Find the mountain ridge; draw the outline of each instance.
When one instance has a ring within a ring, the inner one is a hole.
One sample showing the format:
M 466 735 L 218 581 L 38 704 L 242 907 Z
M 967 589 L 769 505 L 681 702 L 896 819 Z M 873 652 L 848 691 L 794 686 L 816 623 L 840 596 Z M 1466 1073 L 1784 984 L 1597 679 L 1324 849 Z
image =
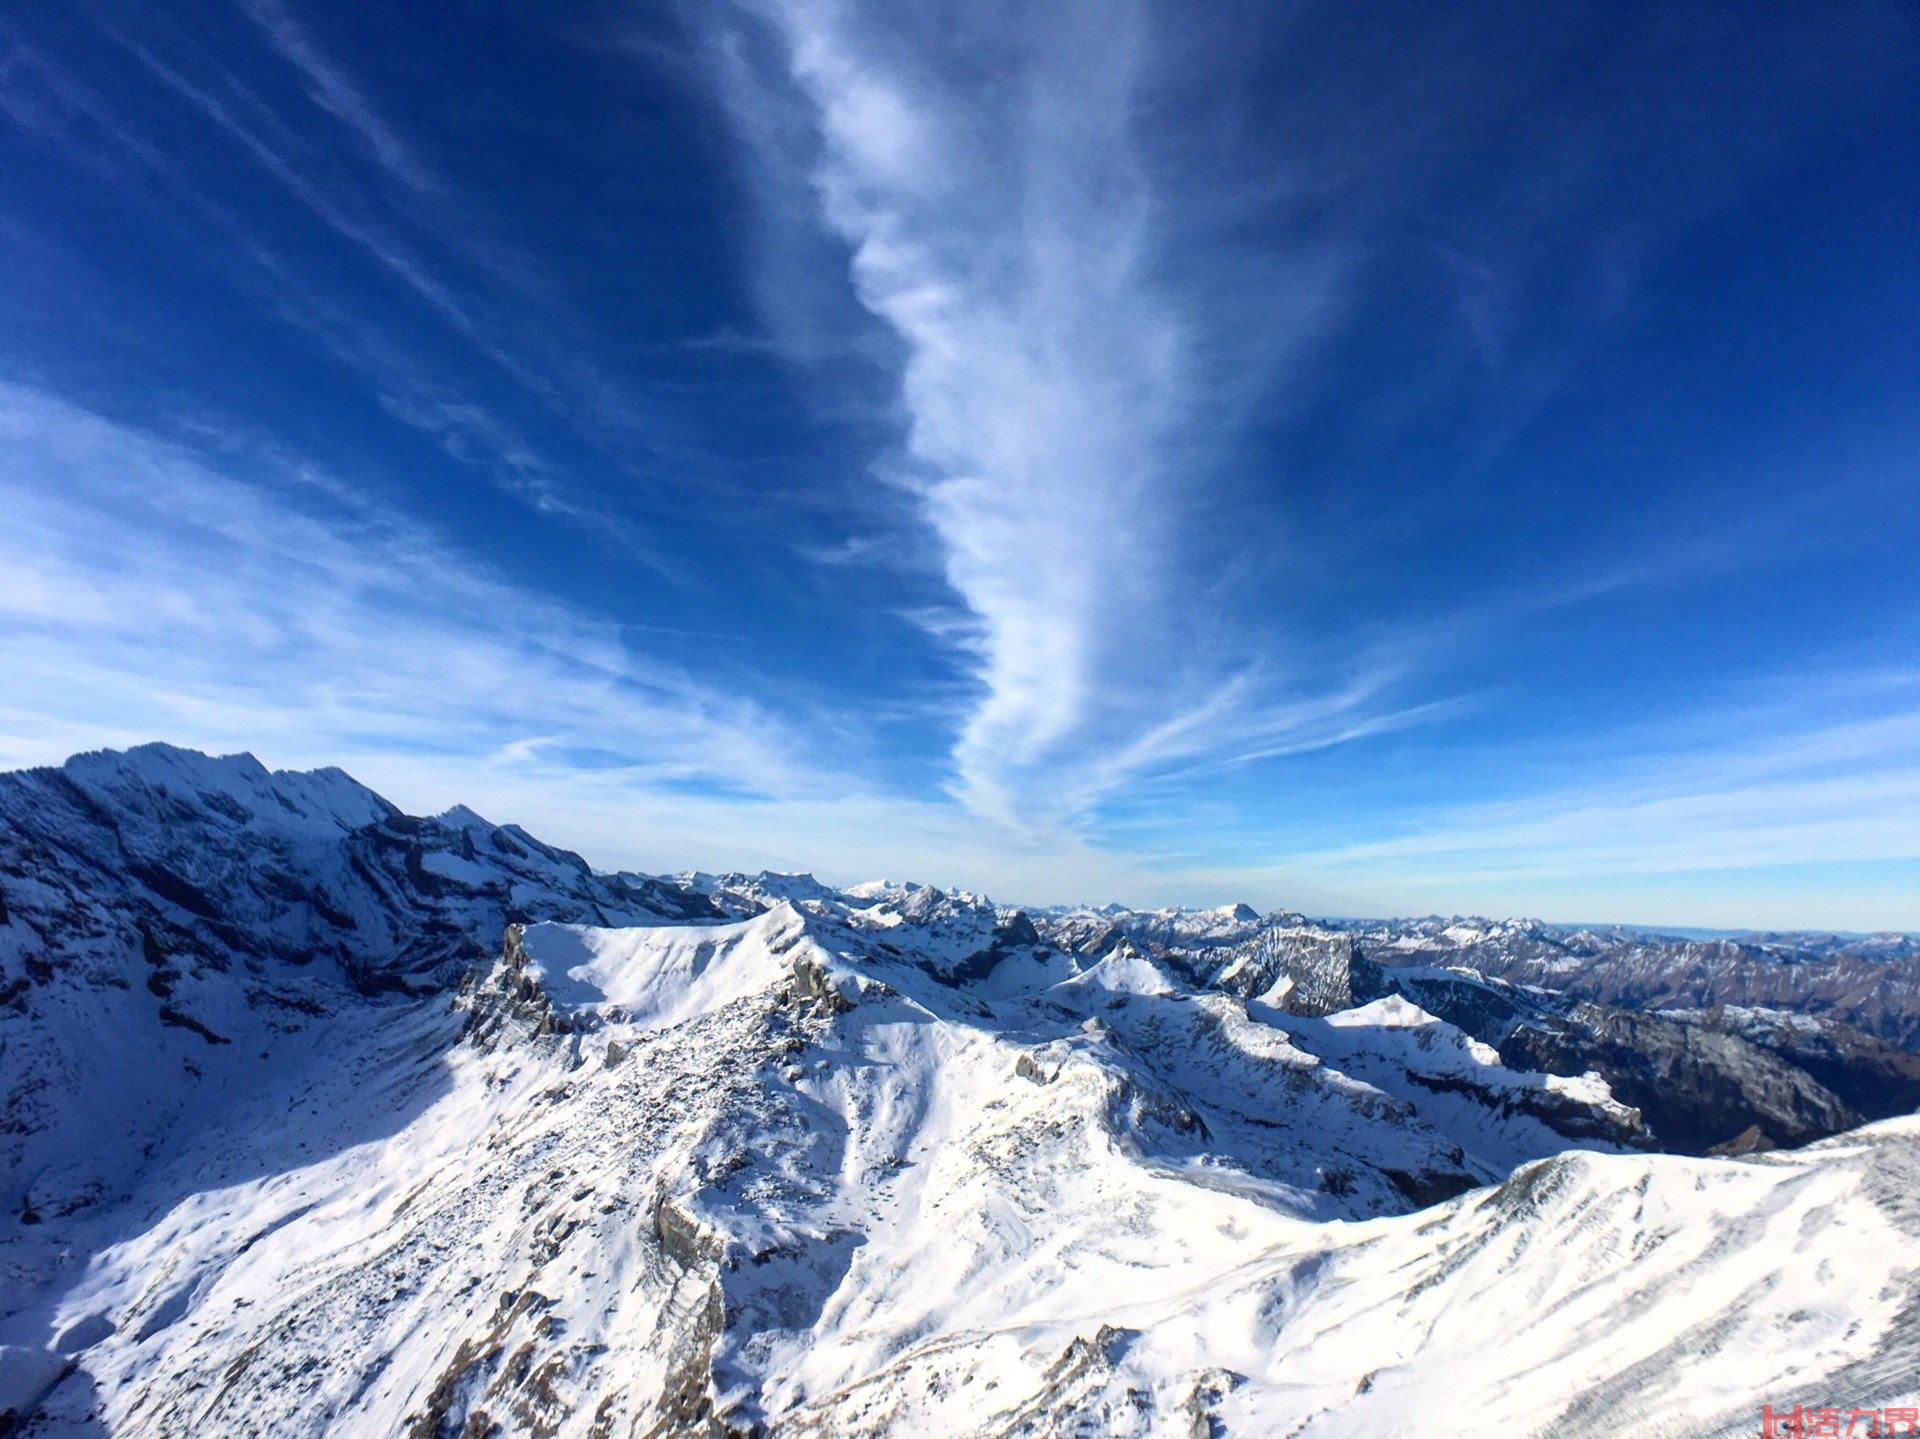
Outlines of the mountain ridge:
M 0 1026 L 8 1120 L 0 1170 L 0 1412 L 28 1434 L 691 1434 L 1373 1432 L 1400 1407 L 1455 1385 L 1475 1423 L 1598 1435 L 1624 1413 L 1664 1414 L 1686 1434 L 1750 1430 L 1760 1384 L 1815 1398 L 1843 1380 L 1860 1402 L 1904 1394 L 1920 1331 L 1895 1296 L 1920 1268 L 1920 1223 L 1910 1199 L 1920 1120 L 1861 1125 L 1860 1104 L 1913 1078 L 1906 1053 L 1817 1016 L 1754 1008 L 1627 1010 L 1442 961 L 1488 938 L 1322 925 L 1282 911 L 1024 911 L 925 885 L 766 874 L 613 875 L 462 807 L 415 820 L 338 771 L 285 772 L 158 747 L 0 778 Z M 1879 1296 L 1847 1307 L 1842 1272 L 1864 1245 L 1887 1258 Z M 1675 1379 L 1705 1325 L 1717 1335 L 1714 1386 Z M 1473 1347 L 1493 1330 L 1531 1333 L 1510 1355 Z M 1602 1320 L 1623 1307 L 1654 1317 L 1624 1336 Z M 1724 1314 L 1689 1295 L 1744 1293 Z

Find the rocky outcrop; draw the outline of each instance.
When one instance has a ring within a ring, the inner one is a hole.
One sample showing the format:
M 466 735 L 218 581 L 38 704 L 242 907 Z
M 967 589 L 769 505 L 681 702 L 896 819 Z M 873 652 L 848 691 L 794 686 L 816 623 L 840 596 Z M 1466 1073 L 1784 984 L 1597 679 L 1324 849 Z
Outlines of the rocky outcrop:
M 512 923 L 504 929 L 500 954 L 490 967 L 470 971 L 455 998 L 455 1006 L 466 1011 L 463 1035 L 482 1049 L 493 1048 L 505 1033 L 526 1034 L 537 1036 L 569 1031 L 572 1021 L 556 1011 L 548 996 L 528 971 L 529 959 L 523 946 L 524 926 Z
M 1356 977 L 1354 943 L 1350 935 L 1303 927 L 1265 929 L 1249 939 L 1211 955 L 1219 965 L 1212 977 L 1213 986 L 1245 998 L 1264 998 L 1289 1012 L 1308 1016 L 1325 1016 L 1375 997 L 1369 971 L 1363 968 Z
M 1888 1118 L 1920 1110 L 1920 1057 L 1829 1018 L 1809 1016 L 1778 1010 L 1720 1006 L 1704 1011 L 1668 1011 L 1668 1018 L 1735 1035 L 1807 1073 L 1851 1109 L 1869 1121 Z
M 1562 1022 L 1525 1023 L 1515 1028 L 1498 1047 L 1503 1060 L 1512 1065 L 1560 1074 L 1594 1072 L 1603 1075 L 1616 1097 L 1641 1111 L 1656 1146 L 1684 1153 L 1703 1154 L 1755 1128 L 1773 1145 L 1794 1146 L 1856 1127 L 1862 1117 L 1798 1067 L 1738 1037 L 1669 1020 L 1584 1004 L 1574 1006 Z

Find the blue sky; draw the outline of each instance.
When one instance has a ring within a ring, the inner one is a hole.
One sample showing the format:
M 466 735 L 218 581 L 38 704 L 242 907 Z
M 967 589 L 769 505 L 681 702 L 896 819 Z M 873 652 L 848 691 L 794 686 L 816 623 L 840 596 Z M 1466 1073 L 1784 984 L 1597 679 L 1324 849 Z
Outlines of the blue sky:
M 416 811 L 463 801 L 615 866 L 810 868 L 830 878 L 913 877 L 986 889 L 1000 899 L 1282 904 L 1322 913 L 1490 912 L 1675 924 L 1920 928 L 1920 18 L 1910 6 L 878 4 L 324 6 L 309 0 L 20 7 L 0 20 L 0 763 L 162 738 L 295 766 L 337 762 Z

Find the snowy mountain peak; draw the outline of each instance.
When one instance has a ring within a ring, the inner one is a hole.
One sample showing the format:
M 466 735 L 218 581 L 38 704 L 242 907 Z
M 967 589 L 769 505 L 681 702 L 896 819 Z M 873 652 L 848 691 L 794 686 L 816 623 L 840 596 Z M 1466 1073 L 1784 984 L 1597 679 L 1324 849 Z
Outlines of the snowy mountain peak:
M 452 829 L 470 832 L 490 833 L 499 828 L 464 804 L 456 804 L 434 817 L 435 822 Z
M 150 743 L 121 752 L 97 751 L 75 756 L 56 771 L 24 771 L 23 776 L 59 776 L 87 795 L 119 808 L 165 818 L 171 806 L 184 805 L 199 811 L 214 810 L 236 825 L 283 831 L 314 825 L 352 829 L 398 813 L 390 804 L 337 768 L 308 771 L 269 771 L 250 752 L 216 757 L 162 743 Z

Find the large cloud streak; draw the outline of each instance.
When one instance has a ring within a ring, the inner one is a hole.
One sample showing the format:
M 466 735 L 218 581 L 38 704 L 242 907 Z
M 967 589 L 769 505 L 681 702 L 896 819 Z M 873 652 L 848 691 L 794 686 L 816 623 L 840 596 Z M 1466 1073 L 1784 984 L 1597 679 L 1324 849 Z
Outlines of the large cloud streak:
M 956 726 L 954 794 L 975 811 L 1033 830 L 1068 823 L 1130 774 L 1243 737 L 1256 687 L 1216 652 L 1200 583 L 1177 572 L 1186 515 L 1174 455 L 1199 401 L 1194 320 L 1165 276 L 1162 206 L 1136 137 L 1150 20 L 1140 5 L 944 9 L 907 20 L 888 8 L 794 0 L 767 7 L 787 73 L 815 120 L 817 150 L 808 158 L 820 220 L 845 244 L 857 298 L 902 341 L 903 479 L 918 493 L 968 622 L 948 627 L 972 658 L 980 696 Z

